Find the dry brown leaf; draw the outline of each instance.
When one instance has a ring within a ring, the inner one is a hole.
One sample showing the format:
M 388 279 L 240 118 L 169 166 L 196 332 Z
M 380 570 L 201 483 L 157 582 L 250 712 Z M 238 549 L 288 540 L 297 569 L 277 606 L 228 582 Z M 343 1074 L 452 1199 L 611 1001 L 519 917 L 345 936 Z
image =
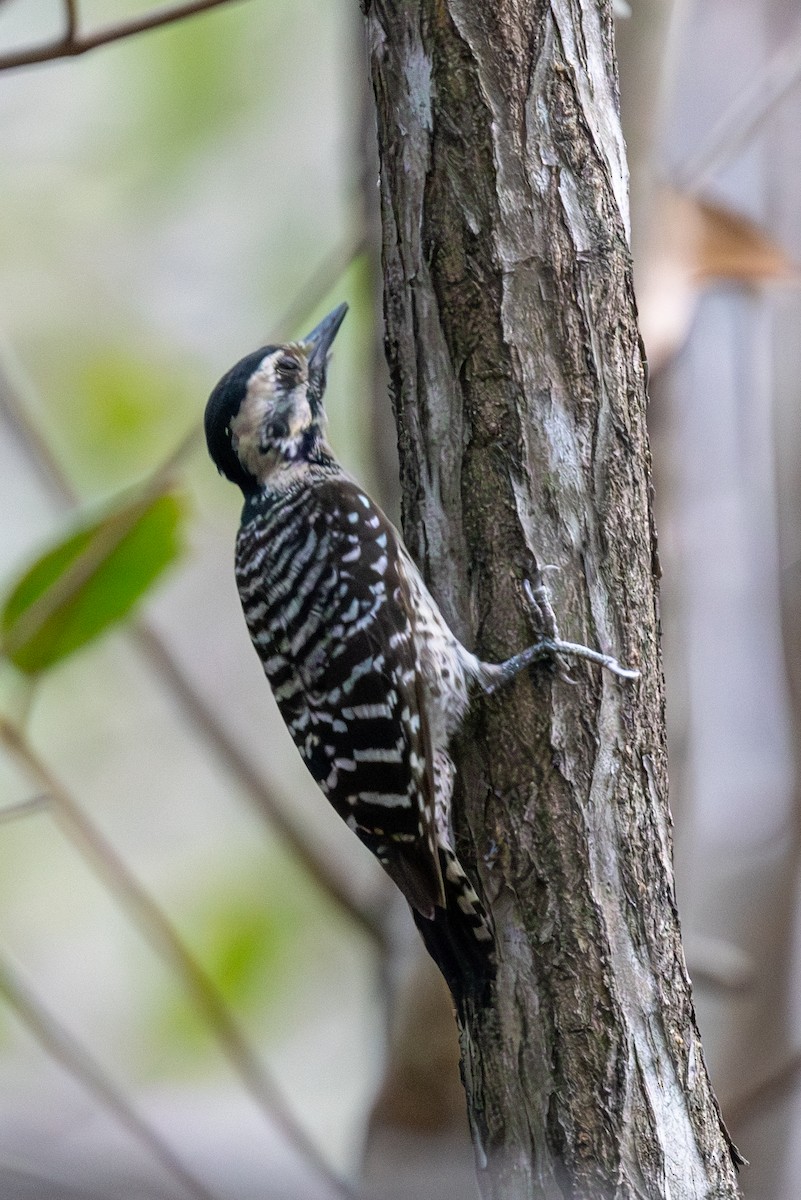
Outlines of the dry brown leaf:
M 799 283 L 801 270 L 768 235 L 749 219 L 721 205 L 663 187 L 656 193 L 654 218 L 651 223 L 651 234 L 638 266 L 638 302 L 641 330 L 652 372 L 660 368 L 681 348 L 689 332 L 700 292 L 704 287 L 721 280 L 738 282 L 745 286 L 755 286 L 768 282 Z

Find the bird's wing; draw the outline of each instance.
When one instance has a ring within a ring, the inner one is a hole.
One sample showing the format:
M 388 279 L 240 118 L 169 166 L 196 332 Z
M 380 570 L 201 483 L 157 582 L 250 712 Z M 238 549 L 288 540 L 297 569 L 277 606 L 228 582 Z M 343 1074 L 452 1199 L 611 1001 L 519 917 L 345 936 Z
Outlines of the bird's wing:
M 307 706 L 302 716 L 287 723 L 311 773 L 340 815 L 374 853 L 414 907 L 429 919 L 445 901 L 435 828 L 435 790 L 431 737 L 415 639 L 414 612 L 400 550 L 399 535 L 380 509 L 352 481 L 333 478 L 315 486 L 320 543 L 329 566 L 314 600 L 305 605 L 287 630 L 289 644 Z

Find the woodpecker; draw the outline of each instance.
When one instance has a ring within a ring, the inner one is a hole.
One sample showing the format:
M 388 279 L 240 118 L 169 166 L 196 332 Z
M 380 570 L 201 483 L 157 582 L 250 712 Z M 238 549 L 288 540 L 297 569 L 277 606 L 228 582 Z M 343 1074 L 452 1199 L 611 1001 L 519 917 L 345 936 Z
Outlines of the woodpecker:
M 448 748 L 475 692 L 493 693 L 535 659 L 566 653 L 581 654 L 626 677 L 636 675 L 594 651 L 547 636 L 502 664 L 484 663 L 462 646 L 446 623 L 395 527 L 355 480 L 343 470 L 326 441 L 323 402 L 330 349 L 348 308 L 342 303 L 302 341 L 265 346 L 239 361 L 215 386 L 205 410 L 205 429 L 209 453 L 221 474 L 242 489 L 244 505 L 236 546 L 235 573 L 246 624 L 283 718 L 310 773 L 339 815 L 373 854 L 407 899 L 425 942 L 457 1000 L 485 989 L 495 970 L 494 932 L 490 916 L 455 853 L 450 811 L 455 769 Z M 537 598 L 528 587 L 529 598 L 537 609 Z

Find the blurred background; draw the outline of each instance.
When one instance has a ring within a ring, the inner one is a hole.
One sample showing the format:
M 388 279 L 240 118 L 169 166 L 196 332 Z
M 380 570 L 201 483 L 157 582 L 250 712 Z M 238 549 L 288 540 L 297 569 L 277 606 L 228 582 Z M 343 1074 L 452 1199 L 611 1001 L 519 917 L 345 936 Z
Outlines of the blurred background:
M 198 431 L 210 387 L 235 360 L 271 338 L 302 335 L 338 301 L 352 306 L 338 343 L 327 397 L 331 439 L 342 461 L 397 515 L 394 434 L 381 363 L 374 136 L 358 5 L 338 0 L 248 0 L 69 59 L 0 74 L 0 478 L 3 659 L 0 666 L 0 1198 L 4 1200 L 338 1197 L 362 1174 L 369 1197 L 437 1200 L 476 1194 L 448 1002 L 418 952 L 403 906 L 311 784 L 282 724 L 246 635 L 231 570 L 239 494 L 213 471 Z M 630 159 L 638 302 L 651 368 L 651 424 L 660 543 L 676 861 L 685 942 L 709 1067 L 725 1114 L 750 1165 L 741 1180 L 752 1200 L 791 1200 L 801 1191 L 801 1010 L 797 932 L 801 651 L 801 297 L 801 7 L 787 0 L 634 0 L 616 16 L 623 114 Z M 54 39 L 64 25 L 56 0 L 0 0 L 0 53 Z M 86 31 L 147 9 L 92 0 L 79 10 Z

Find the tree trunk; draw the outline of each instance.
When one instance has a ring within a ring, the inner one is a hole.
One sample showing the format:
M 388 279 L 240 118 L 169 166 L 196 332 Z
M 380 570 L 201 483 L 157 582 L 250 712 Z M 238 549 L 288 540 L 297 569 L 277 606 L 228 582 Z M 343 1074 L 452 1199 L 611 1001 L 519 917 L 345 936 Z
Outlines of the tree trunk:
M 489 1008 L 467 1010 L 461 1034 L 463 1071 L 482 1191 L 486 1198 L 737 1197 L 733 1157 L 706 1072 L 684 963 L 673 887 L 643 365 L 636 325 L 627 230 L 627 188 L 609 5 L 581 0 L 371 0 L 366 11 L 380 150 L 387 351 L 398 424 L 405 537 L 453 628 L 485 658 L 500 660 L 533 640 L 519 585 L 545 563 L 561 567 L 547 579 L 563 636 L 608 650 L 642 671 L 641 681 L 627 685 L 584 664 L 571 666 L 574 687 L 546 668 L 519 680 L 506 696 L 483 703 L 456 751 L 461 783 L 455 817 L 460 851 L 482 886 L 496 922 L 500 969 Z

